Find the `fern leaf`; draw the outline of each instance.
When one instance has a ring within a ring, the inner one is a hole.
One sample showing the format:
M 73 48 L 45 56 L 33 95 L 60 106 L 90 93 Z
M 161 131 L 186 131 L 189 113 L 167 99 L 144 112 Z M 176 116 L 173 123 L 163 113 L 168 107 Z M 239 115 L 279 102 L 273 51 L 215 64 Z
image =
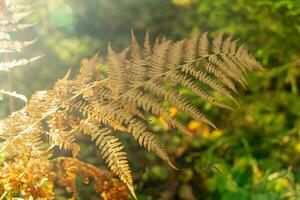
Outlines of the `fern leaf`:
M 209 49 L 209 41 L 207 37 L 207 34 L 209 33 L 206 32 L 202 34 L 199 34 L 199 42 L 198 47 L 199 45 L 199 49 L 198 53 L 200 58 L 204 58 L 208 56 L 209 56 L 208 47 Z
M 213 43 L 212 50 L 215 54 L 217 54 L 221 53 L 222 43 L 223 34 L 222 32 L 218 34 L 214 39 L 212 45 Z
M 232 41 L 231 42 L 232 38 L 230 35 L 229 37 L 227 37 L 223 43 L 222 48 L 222 52 L 226 54 L 229 54 L 230 53 L 230 49 Z
M 125 110 L 120 108 L 120 105 L 116 104 L 115 105 L 114 107 L 110 106 L 108 110 L 102 109 L 101 115 L 107 118 L 113 119 L 115 121 L 120 124 L 126 124 L 127 128 L 124 130 L 119 130 L 121 131 L 125 131 L 125 130 L 133 135 L 134 139 L 137 140 L 140 145 L 148 149 L 148 150 L 153 152 L 166 161 L 173 167 L 174 167 L 169 158 L 163 144 L 161 144 L 154 134 L 148 131 L 147 130 L 147 126 L 143 123 L 133 118 L 133 114 L 131 113 L 126 113 Z M 113 128 L 114 126 L 109 123 L 105 125 L 109 125 Z M 104 125 L 106 123 L 100 120 Z
M 197 68 L 190 66 L 186 66 L 182 68 L 183 73 L 184 72 L 190 74 L 196 78 L 198 80 L 207 85 L 220 94 L 225 96 L 233 101 L 238 105 L 238 103 L 228 90 L 220 84 L 212 79 L 206 72 L 202 70 L 198 70 Z
M 215 125 L 209 120 L 208 120 L 206 116 L 202 113 L 195 107 L 189 103 L 188 99 L 187 99 L 183 97 L 178 93 L 174 90 L 167 90 L 161 86 L 154 84 L 148 84 L 144 86 L 146 87 L 145 88 L 150 90 L 161 96 L 162 96 L 167 100 L 171 101 L 174 106 L 182 110 L 189 115 L 198 121 L 200 121 L 210 125 L 213 127 L 215 127 Z
M 242 85 L 244 88 L 245 86 L 245 82 L 240 71 L 236 70 L 232 66 L 228 66 L 223 60 L 219 59 L 217 55 L 213 55 L 208 58 L 208 61 L 214 64 L 219 67 L 223 74 L 224 74 L 229 78 L 236 81 Z M 231 68 L 230 70 L 229 67 L 231 67 Z
M 182 41 L 177 42 L 172 45 L 169 49 L 167 63 L 166 62 L 166 67 L 171 70 L 172 69 L 176 68 L 177 66 L 181 64 L 183 57 L 183 49 L 185 41 L 186 40 L 182 40 Z
M 14 91 L 12 92 L 1 89 L 0 92 L 0 94 L 8 95 L 19 99 L 25 102 L 27 102 L 27 100 L 26 96 L 19 94 L 18 93 Z
M 106 163 L 109 167 L 127 186 L 131 192 L 134 197 L 135 197 L 131 172 L 129 167 L 126 154 L 122 151 L 123 147 L 117 138 L 111 135 L 111 131 L 109 129 L 105 128 L 100 129 L 95 125 L 86 120 L 80 122 L 83 132 L 91 136 L 92 140 L 95 141 L 99 149 L 102 158 L 106 160 Z
M 136 60 L 141 60 L 142 57 L 141 56 L 140 47 L 138 43 L 135 35 L 132 29 L 131 31 L 131 44 L 130 48 L 131 52 L 131 59 Z M 147 48 L 149 48 L 148 46 Z
M 129 123 L 128 130 L 128 131 L 132 133 L 133 137 L 138 141 L 141 146 L 143 146 L 148 149 L 148 151 L 154 152 L 157 155 L 168 163 L 172 168 L 177 169 L 172 163 L 168 155 L 165 147 L 158 139 L 153 133 L 146 131 L 147 127 L 145 125 L 138 121 L 133 120 Z
M 88 82 L 92 79 L 93 72 L 96 67 L 96 66 L 98 63 L 99 58 L 99 54 L 97 52 L 91 59 L 87 59 L 83 61 L 81 66 L 79 75 L 77 76 L 76 81 L 78 83 L 84 84 Z
M 237 93 L 237 91 L 236 87 L 232 81 L 230 81 L 232 80 L 225 75 L 217 66 L 212 63 L 207 62 L 203 62 L 204 67 L 206 71 L 207 72 L 215 76 L 221 82 L 226 86 L 236 93 Z
M 108 57 L 107 59 L 109 67 L 108 73 L 110 84 L 109 82 L 109 86 L 115 96 L 117 96 L 120 94 L 124 93 L 127 89 L 127 85 L 125 73 L 125 66 L 120 57 L 111 47 L 111 45 L 109 45 L 108 48 Z
M 150 59 L 152 53 L 152 49 L 150 43 L 150 38 L 148 30 L 145 35 L 144 46 L 144 56 L 145 60 L 149 60 L 149 57 Z
M 16 25 L 11 24 L 4 26 L 0 26 L 0 32 L 14 32 L 19 31 L 32 27 L 36 25 L 37 24 L 34 23 L 30 24 L 14 24 Z
M 155 98 L 148 94 L 142 91 L 135 91 L 130 95 L 126 96 L 124 101 L 136 107 L 142 108 L 144 111 L 155 114 L 157 116 L 163 116 L 163 117 L 166 121 L 170 127 L 178 128 L 179 130 L 188 135 L 192 134 L 185 128 L 185 126 L 175 119 L 170 117 L 169 116 L 165 110 L 161 107 L 161 103 Z
M 19 52 L 24 48 L 31 45 L 32 44 L 36 42 L 36 39 L 29 41 L 22 41 L 24 42 L 16 41 L 12 41 L 6 40 L 0 41 L 0 47 L 1 45 L 0 53 L 11 52 Z
M 197 44 L 198 36 L 196 36 L 198 35 L 194 36 L 186 40 L 184 47 L 183 54 L 183 58 L 185 59 L 183 59 L 186 63 L 190 63 L 195 61 L 196 60 L 197 50 Z
M 137 41 L 133 31 L 132 30 L 131 37 L 132 37 L 131 44 L 131 60 L 129 64 L 129 82 L 133 87 L 140 84 L 144 81 L 146 69 L 144 60 L 142 60 L 142 56 L 141 54 L 140 47 Z M 149 53 L 148 51 L 149 55 L 148 54 L 149 58 L 151 53 Z
M 154 47 L 153 52 L 153 53 L 149 62 L 149 66 L 152 66 L 150 67 L 149 68 L 149 73 L 150 77 L 156 77 L 157 75 L 165 72 L 165 68 L 167 56 L 170 44 L 171 43 L 167 41 L 160 44 L 158 44 Z
M 183 86 L 189 89 L 195 94 L 203 99 L 203 100 L 208 102 L 216 106 L 220 106 L 219 107 L 228 109 L 233 110 L 230 107 L 222 103 L 217 101 L 214 97 L 207 93 L 201 88 L 197 85 L 198 84 L 187 76 L 187 75 L 176 72 L 175 72 L 171 75 L 171 79 L 176 80 L 175 82 L 179 83 Z
M 0 71 L 8 71 L 15 67 L 27 65 L 27 64 L 35 61 L 39 59 L 44 56 L 37 56 L 29 59 L 25 59 L 15 60 L 8 62 L 1 62 L 0 65 Z

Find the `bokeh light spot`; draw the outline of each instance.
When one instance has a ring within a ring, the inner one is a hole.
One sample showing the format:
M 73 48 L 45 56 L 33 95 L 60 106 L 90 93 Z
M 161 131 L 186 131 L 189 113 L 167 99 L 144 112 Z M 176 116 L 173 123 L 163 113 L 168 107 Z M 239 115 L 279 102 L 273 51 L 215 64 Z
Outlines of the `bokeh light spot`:
M 74 29 L 76 25 L 76 17 L 71 7 L 63 1 L 61 0 L 52 0 L 49 7 L 49 20 L 51 25 L 58 28 L 62 28 L 70 31 L 74 30 Z

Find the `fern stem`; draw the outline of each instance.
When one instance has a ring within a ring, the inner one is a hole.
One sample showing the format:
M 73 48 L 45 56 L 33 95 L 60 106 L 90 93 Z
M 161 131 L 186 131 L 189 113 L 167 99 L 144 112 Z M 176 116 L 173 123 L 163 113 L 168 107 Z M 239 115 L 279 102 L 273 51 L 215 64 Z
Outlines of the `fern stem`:
M 6 196 L 8 193 L 8 191 L 5 191 L 0 198 L 0 200 L 3 200 Z
M 13 86 L 13 76 L 12 71 L 9 71 L 8 74 L 8 83 L 9 91 L 14 91 Z M 15 109 L 15 105 L 14 98 L 15 97 L 11 96 L 9 98 L 9 108 L 11 114 Z

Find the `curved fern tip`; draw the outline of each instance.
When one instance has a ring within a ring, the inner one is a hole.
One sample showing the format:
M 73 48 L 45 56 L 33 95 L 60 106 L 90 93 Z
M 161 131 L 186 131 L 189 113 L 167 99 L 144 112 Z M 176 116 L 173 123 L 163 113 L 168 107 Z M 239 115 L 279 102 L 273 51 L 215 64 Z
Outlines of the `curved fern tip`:
M 71 69 L 68 69 L 67 73 L 65 75 L 62 79 L 63 80 L 68 80 L 69 77 L 71 73 Z
M 218 129 L 216 125 L 210 121 L 206 122 L 204 123 L 206 123 L 214 129 Z
M 168 163 L 172 168 L 178 171 L 181 169 L 177 168 L 169 159 Z
M 133 28 L 131 28 L 131 36 L 134 36 L 135 35 L 134 32 Z
M 131 194 L 135 200 L 137 200 L 137 197 L 134 190 L 133 186 L 131 186 L 127 185 L 128 188 Z
M 181 170 L 175 166 L 171 164 L 170 165 L 174 170 L 179 171 Z
M 100 51 L 98 51 L 94 54 L 93 58 L 98 58 L 100 54 Z
M 111 42 L 109 40 L 108 45 L 108 54 L 110 54 L 114 52 L 112 48 Z

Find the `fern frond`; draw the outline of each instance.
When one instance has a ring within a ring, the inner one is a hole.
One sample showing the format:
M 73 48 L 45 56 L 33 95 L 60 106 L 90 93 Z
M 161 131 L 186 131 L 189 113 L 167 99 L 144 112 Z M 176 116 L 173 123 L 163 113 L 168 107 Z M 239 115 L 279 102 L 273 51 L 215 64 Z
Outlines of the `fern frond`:
M 109 44 L 108 55 L 105 63 L 108 67 L 108 77 L 100 80 L 94 75 L 96 66 L 100 66 L 97 53 L 92 59 L 83 62 L 78 76 L 73 80 L 68 80 L 70 72 L 63 78 L 57 81 L 52 90 L 35 93 L 23 110 L 12 115 L 0 123 L 0 139 L 2 148 L 9 149 L 14 153 L 23 150 L 30 152 L 34 151 L 36 155 L 41 152 L 41 141 L 43 133 L 47 133 L 50 147 L 55 146 L 72 151 L 75 158 L 79 151 L 74 133 L 79 131 L 90 136 L 98 147 L 101 156 L 111 170 L 123 181 L 134 196 L 133 181 L 126 154 L 123 150 L 123 146 L 117 137 L 117 133 L 127 133 L 133 136 L 134 140 L 141 146 L 156 154 L 174 168 L 164 146 L 157 135 L 149 130 L 147 124 L 147 114 L 163 118 L 170 128 L 176 128 L 185 133 L 190 134 L 188 130 L 179 121 L 176 115 L 170 115 L 168 111 L 170 107 L 177 109 L 195 120 L 211 126 L 217 128 L 197 106 L 193 105 L 185 95 L 176 90 L 177 86 L 186 88 L 206 102 L 222 108 L 233 109 L 221 100 L 220 96 L 230 100 L 237 104 L 236 97 L 238 85 L 246 86 L 246 74 L 252 71 L 261 69 L 261 65 L 251 56 L 245 46 L 240 46 L 230 37 L 223 39 L 223 34 L 218 34 L 211 43 L 206 32 L 177 42 L 173 42 L 165 38 L 156 38 L 153 48 L 150 44 L 149 33 L 146 33 L 144 45 L 140 46 L 133 32 L 131 34 L 132 39 L 130 47 L 116 53 Z M 1 34 L 2 40 L 7 40 L 7 34 Z M 48 126 L 42 126 L 46 120 Z M 167 100 L 167 106 L 162 102 Z
M 202 112 L 191 104 L 190 104 L 188 99 L 186 98 L 185 98 L 176 91 L 171 89 L 170 90 L 166 90 L 164 87 L 154 84 L 149 84 L 145 85 L 145 88 L 156 93 L 157 94 L 164 97 L 164 99 L 171 101 L 174 106 L 180 109 L 193 118 L 197 120 L 210 125 L 213 127 L 215 127 L 215 125 L 209 120 L 207 118 Z
M 134 197 L 135 197 L 131 172 L 129 167 L 126 155 L 123 151 L 121 151 L 124 147 L 122 146 L 120 141 L 115 137 L 111 135 L 111 130 L 104 128 L 98 128 L 95 124 L 91 123 L 87 120 L 85 120 L 80 122 L 80 127 L 83 131 L 85 133 L 91 136 L 96 143 L 99 148 L 100 153 L 103 159 L 105 159 L 108 166 L 115 174 L 119 176 L 121 180 L 125 183 Z
M 72 151 L 73 157 L 77 157 L 79 153 L 80 149 L 80 147 L 76 142 L 75 134 L 74 133 L 77 129 L 78 128 L 73 129 L 73 124 L 71 124 L 73 121 L 72 116 L 70 116 L 66 113 L 61 111 L 58 111 L 50 117 L 51 118 L 47 121 L 48 123 L 49 131 L 47 134 L 49 137 L 49 141 L 50 145 L 58 146 L 61 149 L 69 150 Z
M 129 70 L 128 79 L 130 86 L 134 87 L 142 83 L 143 83 L 147 69 L 146 67 L 145 69 L 145 62 L 142 58 L 140 47 L 137 41 L 133 31 L 131 37 L 132 37 L 131 48 L 131 52 L 130 56 L 131 56 L 130 62 L 128 65 Z M 150 57 L 151 53 L 147 51 L 148 57 Z
M 78 193 L 75 180 L 74 180 L 77 176 L 81 176 L 85 184 L 89 184 L 89 179 L 95 179 L 94 187 L 97 192 L 103 197 L 109 199 L 124 199 L 128 198 L 128 192 L 125 184 L 118 180 L 114 178 L 112 173 L 106 170 L 98 168 L 92 165 L 78 160 L 73 158 L 63 157 L 58 157 L 56 163 L 58 170 L 58 183 L 62 186 L 69 189 L 73 194 L 73 198 L 77 198 Z
M 175 169 L 177 169 L 171 162 L 164 145 L 162 144 L 154 134 L 148 131 L 147 130 L 147 126 L 144 124 L 138 121 L 134 120 L 132 120 L 128 126 L 128 131 L 132 133 L 132 134 L 136 141 L 137 140 L 140 145 L 145 147 L 149 151 L 153 152 L 162 159 L 166 161 L 169 165 Z
M 147 30 L 145 35 L 144 44 L 144 48 L 143 55 L 146 61 L 148 61 L 151 56 L 152 52 L 151 43 L 150 45 L 150 40 L 149 31 Z
M 34 40 L 28 41 L 14 41 L 4 40 L 0 41 L 0 47 L 1 45 L 0 53 L 4 53 L 9 52 L 9 53 L 14 52 L 19 52 L 24 48 L 28 46 L 29 46 L 37 41 L 35 38 Z
M 217 55 L 212 55 L 208 58 L 208 62 L 209 62 L 217 66 L 222 72 L 224 74 L 229 78 L 236 81 L 244 87 L 245 87 L 245 81 L 240 71 L 232 67 L 234 66 L 230 66 L 225 63 L 222 59 L 219 59 Z
M 186 40 L 182 40 L 182 41 L 177 42 L 173 44 L 172 45 L 169 49 L 167 62 L 166 65 L 167 68 L 170 69 L 176 68 L 177 66 L 181 64 L 183 56 L 183 49 L 185 41 Z M 191 59 L 187 56 L 186 54 L 186 59 Z
M 176 82 L 189 89 L 196 95 L 200 97 L 205 101 L 210 103 L 216 106 L 223 108 L 231 109 L 230 107 L 226 105 L 221 102 L 218 102 L 214 97 L 207 93 L 200 87 L 199 87 L 195 81 L 185 74 L 182 74 L 178 72 L 175 72 L 170 75 L 170 79 L 175 81 Z
M 2 97 L 3 94 L 6 95 L 14 97 L 19 99 L 25 102 L 27 102 L 27 100 L 26 96 L 19 94 L 14 91 L 15 92 L 6 91 L 2 89 L 0 91 L 0 97 Z M 1 99 L 3 98 L 0 98 Z
M 130 113 L 125 108 L 121 108 L 119 104 L 109 105 L 109 110 L 107 107 L 97 111 L 99 118 L 96 120 L 97 122 L 110 127 L 116 130 L 123 132 L 125 131 L 131 133 L 135 140 L 142 146 L 153 152 L 168 163 L 175 168 L 171 162 L 165 150 L 164 146 L 158 139 L 155 135 L 147 130 L 147 126 L 141 121 L 134 119 L 134 113 Z M 91 118 L 94 119 L 96 118 Z
M 99 58 L 99 54 L 97 53 L 90 59 L 86 59 L 83 61 L 81 66 L 79 75 L 76 78 L 76 83 L 86 84 L 87 83 L 92 79 L 93 71 L 95 70 L 96 66 L 98 63 Z
M 196 60 L 197 52 L 197 39 L 198 41 L 197 35 L 194 36 L 186 40 L 184 45 L 183 54 L 183 61 L 187 63 L 190 63 L 195 61 Z
M 34 23 L 30 24 L 14 24 L 16 25 L 10 24 L 5 26 L 1 26 L 0 24 L 0 32 L 5 32 L 5 33 L 21 31 L 32 27 L 36 25 L 37 24 Z
M 88 114 L 89 117 L 103 124 L 111 127 L 115 130 L 121 131 L 126 131 L 126 127 L 123 126 L 124 121 L 129 118 L 131 118 L 129 116 L 125 115 L 127 113 L 122 109 L 120 109 L 120 105 L 115 104 L 108 108 L 108 107 L 101 108 L 99 105 L 94 105 L 93 107 L 94 111 Z
M 125 68 L 125 64 L 121 58 L 120 55 L 115 52 L 114 51 L 111 46 L 110 44 L 108 47 L 108 55 L 107 60 L 109 68 L 108 72 L 109 82 L 109 86 L 114 95 L 117 96 L 125 92 L 127 89 L 126 72 L 125 74 L 126 69 Z
M 152 67 L 149 67 L 149 77 L 156 77 L 160 74 L 164 73 L 165 71 L 166 62 L 167 58 L 167 54 L 169 49 L 170 43 L 171 42 L 167 41 L 156 45 L 153 50 L 153 52 L 150 59 L 146 64 Z
M 41 136 L 42 129 L 41 124 L 38 123 L 32 126 L 33 119 L 28 116 L 25 109 L 21 110 L 13 113 L 7 118 L 2 120 L 1 125 L 0 135 L 0 139 L 5 141 L 1 145 L 1 149 L 5 148 L 7 152 L 11 153 L 12 155 L 17 154 L 25 154 L 29 151 L 33 150 L 33 154 L 38 154 L 40 153 L 42 143 Z M 24 131 L 26 129 L 26 133 L 22 137 L 18 137 L 20 133 Z M 30 125 L 30 128 L 26 128 Z
M 156 98 L 142 91 L 135 91 L 130 95 L 126 96 L 124 101 L 128 102 L 128 104 L 132 105 L 135 107 L 140 108 L 149 113 L 151 113 L 157 116 L 163 116 L 166 121 L 170 127 L 178 128 L 182 132 L 187 134 L 190 135 L 190 132 L 186 129 L 184 125 L 174 118 L 172 118 L 168 115 L 166 110 L 162 108 L 160 101 Z M 140 118 L 144 119 L 143 117 Z
M 24 41 L 12 40 L 11 32 L 22 30 L 30 27 L 35 24 L 26 24 L 22 23 L 25 17 L 26 17 L 32 13 L 31 6 L 24 6 L 11 4 L 9 1 L 5 1 L 1 1 L 3 6 L 3 10 L 0 15 L 0 53 L 18 53 L 22 51 L 26 47 L 36 42 L 37 38 L 30 41 Z M 29 59 L 25 59 L 1 62 L 0 65 L 0 70 L 4 70 L 7 71 L 15 67 L 19 66 L 23 66 L 40 58 L 42 56 L 37 56 Z
M 24 155 L 18 156 L 12 159 L 7 160 L 3 165 L 0 165 L 0 188 L 1 198 L 8 199 L 13 199 L 17 197 L 22 197 L 22 199 L 28 199 L 32 198 L 37 199 L 52 199 L 54 195 L 54 189 L 55 174 L 53 171 L 53 166 L 49 158 L 51 156 L 49 153 L 45 153 L 37 155 L 31 154 L 29 153 Z M 19 192 L 20 196 L 17 196 Z
M 222 85 L 216 81 L 211 78 L 206 72 L 206 71 L 202 69 L 198 69 L 194 67 L 190 66 L 184 66 L 182 69 L 182 71 L 193 76 L 204 84 L 208 86 L 220 94 L 225 96 L 233 101 L 237 104 L 238 104 L 237 102 L 230 92 Z
M 232 80 L 225 75 L 217 66 L 212 63 L 210 63 L 205 61 L 201 64 L 204 65 L 204 68 L 206 72 L 216 77 L 219 81 L 220 82 L 229 88 L 236 93 L 237 93 L 237 90 L 235 85 Z
M 8 71 L 12 69 L 13 68 L 26 65 L 29 63 L 33 62 L 39 59 L 44 56 L 37 56 L 29 59 L 25 59 L 15 60 L 8 62 L 1 62 L 0 65 L 0 71 Z
M 208 47 L 209 49 L 209 44 L 208 35 L 207 37 L 208 33 L 206 32 L 202 34 L 199 34 L 199 42 L 198 47 L 199 49 L 198 54 L 200 58 L 204 58 L 208 56 L 209 56 Z
M 212 44 L 213 44 L 212 48 L 212 52 L 216 54 L 220 54 L 221 52 L 222 45 L 223 39 L 223 34 L 222 32 L 218 34 L 214 39 Z
M 133 60 L 141 60 L 142 58 L 141 52 L 140 51 L 140 47 L 137 40 L 133 30 L 131 30 L 131 46 L 130 44 L 131 58 Z M 147 48 L 149 48 L 148 46 Z

